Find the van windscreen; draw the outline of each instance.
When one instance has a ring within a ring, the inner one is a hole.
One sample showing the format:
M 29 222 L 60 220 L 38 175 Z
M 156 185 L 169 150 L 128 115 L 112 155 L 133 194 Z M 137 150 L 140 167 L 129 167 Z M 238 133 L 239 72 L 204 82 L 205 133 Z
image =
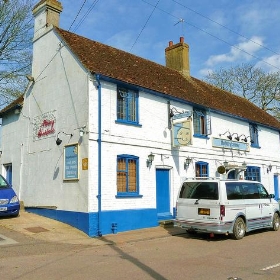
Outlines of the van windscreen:
M 218 200 L 218 183 L 216 182 L 184 182 L 181 189 L 179 196 L 179 198 L 202 199 L 217 200 Z

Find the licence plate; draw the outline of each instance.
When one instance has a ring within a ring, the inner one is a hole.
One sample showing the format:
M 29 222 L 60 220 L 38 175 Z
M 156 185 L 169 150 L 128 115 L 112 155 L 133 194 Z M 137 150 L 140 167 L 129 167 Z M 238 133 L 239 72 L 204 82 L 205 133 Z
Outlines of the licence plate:
M 0 207 L 0 211 L 7 211 L 7 207 Z
M 210 209 L 206 208 L 198 208 L 198 214 L 201 215 L 210 215 Z

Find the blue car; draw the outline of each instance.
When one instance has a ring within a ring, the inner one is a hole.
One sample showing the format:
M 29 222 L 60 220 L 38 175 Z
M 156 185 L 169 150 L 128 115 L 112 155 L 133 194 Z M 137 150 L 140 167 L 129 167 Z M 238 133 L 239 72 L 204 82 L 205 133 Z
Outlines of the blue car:
M 13 216 L 15 217 L 19 215 L 20 205 L 19 200 L 16 194 L 12 188 L 8 183 L 3 177 L 4 176 L 0 175 L 0 216 Z

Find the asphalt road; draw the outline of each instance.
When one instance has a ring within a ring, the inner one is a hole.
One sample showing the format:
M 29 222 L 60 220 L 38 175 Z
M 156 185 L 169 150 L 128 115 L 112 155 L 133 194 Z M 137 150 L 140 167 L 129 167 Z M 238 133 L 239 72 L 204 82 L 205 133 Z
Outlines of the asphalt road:
M 267 280 L 280 279 L 280 232 L 265 230 L 249 234 L 239 241 L 233 240 L 225 236 L 216 236 L 210 239 L 208 235 L 197 234 L 192 236 L 186 233 L 171 235 L 154 236 L 150 238 L 138 239 L 134 241 L 120 238 L 113 241 L 112 236 L 103 236 L 103 244 L 97 243 L 73 244 L 54 241 L 46 241 L 0 226 L 0 280 L 6 280 L 21 279 L 25 280 L 41 279 L 61 280 L 84 279 L 134 279 L 171 279 L 218 280 L 237 279 L 247 280 L 256 279 Z M 117 236 L 122 237 L 121 233 Z

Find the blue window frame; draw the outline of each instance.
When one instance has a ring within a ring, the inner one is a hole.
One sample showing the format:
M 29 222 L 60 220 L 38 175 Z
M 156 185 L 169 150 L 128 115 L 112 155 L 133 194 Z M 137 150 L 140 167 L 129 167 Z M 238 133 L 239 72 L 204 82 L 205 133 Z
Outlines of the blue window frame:
M 258 133 L 258 129 L 257 125 L 253 124 L 249 124 L 250 138 L 251 142 L 251 146 L 254 147 L 259 147 Z
M 197 137 L 202 137 L 204 138 L 211 134 L 211 121 L 210 116 L 205 110 L 201 109 L 194 108 L 193 111 L 193 118 L 194 136 Z
M 206 162 L 199 161 L 198 163 L 197 161 L 195 165 L 196 177 L 209 177 L 209 164 Z
M 120 122 L 129 124 L 133 124 L 137 125 L 139 123 L 138 116 L 138 99 L 139 95 L 138 92 L 133 90 L 122 87 L 118 87 L 117 90 L 117 122 Z
M 139 158 L 135 156 L 131 155 L 118 155 L 117 158 L 117 196 L 139 196 L 139 180 L 138 176 L 139 172 L 138 173 L 139 165 Z
M 252 166 L 247 166 L 247 168 L 245 172 L 245 178 L 246 180 L 259 181 L 260 183 L 261 179 L 260 172 L 260 167 Z

